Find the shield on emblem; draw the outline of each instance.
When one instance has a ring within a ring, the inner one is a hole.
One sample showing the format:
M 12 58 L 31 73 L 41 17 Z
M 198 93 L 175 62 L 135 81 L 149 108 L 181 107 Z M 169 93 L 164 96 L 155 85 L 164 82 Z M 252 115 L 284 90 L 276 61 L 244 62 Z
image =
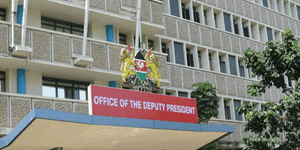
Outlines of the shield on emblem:
M 135 55 L 134 62 L 137 65 L 134 68 L 137 75 L 142 82 L 146 77 L 147 73 L 147 71 L 146 62 L 143 55 L 141 51 L 137 51 L 139 52 Z

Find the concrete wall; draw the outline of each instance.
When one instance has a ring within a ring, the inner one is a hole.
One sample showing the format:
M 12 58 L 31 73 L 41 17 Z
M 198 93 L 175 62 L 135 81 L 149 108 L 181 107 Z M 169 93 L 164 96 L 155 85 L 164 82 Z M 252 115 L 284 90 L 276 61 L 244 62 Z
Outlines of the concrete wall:
M 89 30 L 88 37 L 91 37 L 92 38 L 106 41 L 106 30 L 105 25 L 99 22 L 92 22 L 94 23 L 90 23 L 89 26 Z
M 33 72 L 35 71 L 26 70 L 26 94 L 33 95 L 42 96 L 42 73 L 40 72 Z
M 28 9 L 28 26 L 37 27 L 37 28 L 41 28 L 41 12 L 40 10 L 36 10 Z

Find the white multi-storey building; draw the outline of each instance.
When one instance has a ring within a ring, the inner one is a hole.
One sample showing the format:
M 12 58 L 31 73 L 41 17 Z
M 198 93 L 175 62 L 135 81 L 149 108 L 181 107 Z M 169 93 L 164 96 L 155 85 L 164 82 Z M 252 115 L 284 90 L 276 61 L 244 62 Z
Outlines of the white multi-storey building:
M 27 13 L 23 9 L 23 0 L 15 1 L 16 5 L 12 6 L 14 0 L 0 0 L 0 82 L 1 86 L 0 101 L 0 136 L 6 136 L 32 108 L 43 108 L 84 114 L 88 114 L 87 86 L 91 84 L 122 88 L 119 56 L 121 48 L 126 47 L 126 40 L 130 45 L 134 45 L 136 22 L 136 0 L 90 0 L 88 26 L 84 25 L 85 11 L 85 0 L 29 0 Z M 193 83 L 208 81 L 216 85 L 219 99 L 219 114 L 217 118 L 212 118 L 210 124 L 228 124 L 234 126 L 235 132 L 219 141 L 221 149 L 237 149 L 242 147 L 241 138 L 251 134 L 244 131 L 244 116 L 237 113 L 236 107 L 241 105 L 245 102 L 250 102 L 256 109 L 261 109 L 267 101 L 278 102 L 283 95 L 280 89 L 273 87 L 269 89 L 261 97 L 250 97 L 246 89 L 248 84 L 260 81 L 256 78 L 251 77 L 251 72 L 244 67 L 243 52 L 249 47 L 256 51 L 263 51 L 265 47 L 264 42 L 271 40 L 281 41 L 284 30 L 289 27 L 298 38 L 300 34 L 300 0 L 157 0 L 142 0 L 141 11 L 141 26 L 143 41 L 147 49 L 153 46 L 160 62 L 161 88 L 153 92 L 161 94 L 186 97 L 190 97 Z M 23 14 L 27 14 L 27 23 L 22 30 Z M 286 83 L 291 87 L 294 83 L 286 78 Z M 87 38 L 83 35 L 86 26 L 88 30 Z M 86 50 L 82 47 L 86 42 Z M 87 39 L 84 43 L 83 39 Z

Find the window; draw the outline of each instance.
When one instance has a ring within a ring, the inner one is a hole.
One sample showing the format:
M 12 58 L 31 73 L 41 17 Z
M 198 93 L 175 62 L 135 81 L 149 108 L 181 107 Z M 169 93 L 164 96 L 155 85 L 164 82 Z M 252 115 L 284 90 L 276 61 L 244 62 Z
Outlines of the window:
M 268 0 L 262 0 L 263 2 L 263 6 L 268 7 Z
M 217 20 L 217 16 L 215 12 L 214 15 L 215 28 L 218 28 Z
M 239 114 L 237 110 L 237 107 L 241 106 L 241 101 L 237 100 L 234 100 L 235 116 L 235 120 L 243 121 L 242 120 L 242 115 Z
M 239 59 L 239 67 L 240 75 L 241 77 L 245 77 L 245 67 L 244 66 L 240 61 Z
M 190 20 L 190 16 L 189 9 L 187 9 L 189 8 L 185 9 L 185 4 L 182 3 L 182 16 L 185 20 L 186 19 Z
M 297 8 L 298 20 L 300 20 L 300 6 L 297 6 Z
M 154 41 L 152 40 L 148 40 L 148 48 L 149 50 L 152 46 L 153 49 L 151 50 L 154 50 Z
M 234 26 L 234 32 L 235 34 L 239 34 L 239 30 L 238 23 L 235 23 Z
M 200 19 L 199 12 L 197 12 L 195 7 L 193 7 L 194 21 L 200 23 Z
M 224 20 L 225 26 L 225 30 L 229 32 L 232 32 L 231 25 L 231 19 L 229 14 L 225 13 L 224 14 Z
M 199 68 L 202 68 L 202 64 L 201 53 L 202 52 L 198 51 L 198 58 Z
M 212 59 L 211 54 L 209 54 L 209 60 L 210 70 L 213 70 Z
M 58 31 L 66 33 L 74 34 L 76 35 L 83 36 L 83 25 L 73 23 L 65 21 L 54 19 L 46 17 L 41 17 L 41 22 L 42 28 L 48 29 L 51 30 Z
M 222 61 L 221 55 L 219 58 L 220 63 L 219 61 L 220 65 L 220 72 L 225 73 L 226 73 L 226 62 L 224 60 Z
M 292 80 L 289 76 L 288 78 L 288 86 L 291 87 L 292 87 Z
M 5 72 L 1 72 L 0 70 L 0 90 L 1 92 L 5 92 Z
M 171 15 L 173 15 L 179 17 L 179 11 L 178 0 L 170 0 L 170 7 Z
M 204 24 L 207 25 L 208 25 L 207 16 L 206 10 L 203 10 L 204 18 L 204 22 L 205 20 Z
M 5 21 L 6 19 L 6 10 L 4 8 L 0 8 L 0 20 Z
M 267 27 L 267 31 L 268 41 L 269 41 L 273 40 L 272 29 Z
M 44 96 L 51 97 L 66 98 L 83 100 L 87 100 L 87 86 L 89 86 L 89 83 L 87 82 L 74 81 L 70 80 L 59 79 L 53 78 L 43 77 L 42 95 Z
M 166 56 L 167 58 L 167 62 L 170 62 L 170 57 L 169 50 L 166 45 L 166 43 L 162 43 L 161 45 L 162 49 L 162 52 L 168 55 Z
M 187 65 L 193 67 L 194 67 L 193 56 L 193 54 L 191 53 L 189 48 L 186 49 L 187 61 Z
M 226 103 L 226 101 L 224 101 L 224 107 L 225 115 L 225 119 L 231 119 L 230 108 L 229 104 Z M 229 102 L 228 101 L 228 103 L 229 103 Z
M 243 28 L 244 34 L 244 36 L 249 38 L 250 37 L 249 34 L 249 30 L 248 26 L 244 26 Z
M 235 57 L 233 56 L 229 56 L 230 71 L 230 74 L 233 75 L 237 75 L 236 64 Z
M 126 45 L 126 34 L 119 33 L 119 44 L 123 44 Z
M 175 54 L 175 61 L 178 65 L 179 64 L 185 65 L 184 60 L 183 45 L 184 44 L 180 43 L 174 42 Z
M 182 92 L 178 91 L 178 96 L 181 97 L 188 97 L 188 93 L 184 92 Z

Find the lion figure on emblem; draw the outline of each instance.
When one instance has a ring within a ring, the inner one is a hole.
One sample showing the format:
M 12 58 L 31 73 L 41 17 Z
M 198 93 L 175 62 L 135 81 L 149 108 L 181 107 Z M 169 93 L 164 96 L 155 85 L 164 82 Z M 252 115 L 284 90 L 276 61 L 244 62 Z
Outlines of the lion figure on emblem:
M 134 70 L 133 72 L 130 67 L 131 65 L 136 66 L 136 65 L 133 61 L 134 57 L 134 53 L 132 49 L 131 52 L 131 56 L 129 56 L 129 50 L 124 47 L 121 51 L 120 56 L 121 62 L 121 66 L 120 70 L 123 74 L 122 75 L 122 81 L 125 82 L 126 82 L 126 77 L 130 75 L 130 76 L 134 76 L 136 74 Z
M 151 79 L 155 79 L 153 80 L 157 83 L 157 87 L 160 87 L 160 83 L 159 78 L 161 78 L 161 76 L 159 72 L 159 68 L 160 66 L 157 58 L 153 53 L 150 57 L 150 62 L 149 59 L 148 54 L 149 56 L 152 50 L 152 47 L 145 56 L 146 61 L 147 65 L 147 68 L 150 68 L 151 71 L 150 75 L 148 72 L 147 76 Z

